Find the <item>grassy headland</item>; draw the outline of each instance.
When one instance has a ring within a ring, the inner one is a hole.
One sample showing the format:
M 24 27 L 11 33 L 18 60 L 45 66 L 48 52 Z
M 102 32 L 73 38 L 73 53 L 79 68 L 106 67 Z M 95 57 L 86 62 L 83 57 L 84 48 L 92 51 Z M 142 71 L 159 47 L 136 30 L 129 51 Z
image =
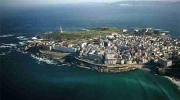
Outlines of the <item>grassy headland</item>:
M 100 37 L 105 38 L 106 35 L 110 33 L 116 32 L 117 33 L 122 33 L 122 29 L 114 28 L 94 28 L 88 31 L 71 32 L 62 32 L 64 33 L 57 32 L 53 32 L 49 33 L 47 32 L 43 34 L 42 33 L 42 38 L 49 40 L 55 40 L 59 41 L 68 40 L 85 39 L 96 37 L 102 36 Z

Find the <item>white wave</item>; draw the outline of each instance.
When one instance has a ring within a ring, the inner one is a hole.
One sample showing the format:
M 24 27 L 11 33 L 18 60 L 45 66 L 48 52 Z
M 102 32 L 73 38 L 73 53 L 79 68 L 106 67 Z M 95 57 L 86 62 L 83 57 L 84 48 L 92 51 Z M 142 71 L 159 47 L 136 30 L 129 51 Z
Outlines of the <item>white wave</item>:
M 56 66 L 61 66 L 59 67 L 64 66 L 69 66 L 69 64 L 61 64 Z
M 24 36 L 19 36 L 15 38 L 21 39 L 26 37 Z
M 80 30 L 85 31 L 91 31 L 89 29 L 83 28 Z
M 24 41 L 28 40 L 29 39 L 24 36 L 17 36 L 19 37 L 15 37 L 18 39 Z
M 0 48 L 9 48 L 16 47 L 18 45 L 16 44 L 6 44 L 2 43 L 0 46 Z
M 174 84 L 179 87 L 178 88 L 180 91 L 180 80 L 177 80 L 173 78 L 167 76 L 163 76 L 168 79 Z
M 36 37 L 32 37 L 32 40 L 37 40 L 39 38 Z
M 62 67 L 64 65 L 58 65 L 56 66 Z
M 63 66 L 67 66 L 69 64 L 62 64 Z
M 31 53 L 31 57 L 34 59 L 38 60 L 38 64 L 40 64 L 40 62 L 44 62 L 48 64 L 52 64 L 56 65 L 57 63 L 55 61 L 47 59 L 48 58 L 41 58 L 36 56 L 32 54 Z
M 20 45 L 23 46 L 27 43 L 25 42 L 19 42 Z
M 6 34 L 8 35 L 0 35 L 0 38 L 11 37 L 15 35 L 10 34 Z

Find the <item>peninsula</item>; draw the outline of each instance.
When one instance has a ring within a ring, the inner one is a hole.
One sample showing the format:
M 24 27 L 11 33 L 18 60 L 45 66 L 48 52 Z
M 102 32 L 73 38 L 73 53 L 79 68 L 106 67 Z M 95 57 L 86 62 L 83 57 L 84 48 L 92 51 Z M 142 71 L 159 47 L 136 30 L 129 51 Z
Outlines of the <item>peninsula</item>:
M 162 31 L 158 29 L 149 28 L 131 29 L 127 29 L 111 28 L 106 27 L 102 28 L 85 29 L 81 31 L 77 32 L 63 32 L 61 27 L 59 32 L 47 32 L 43 34 L 38 35 L 32 38 L 32 40 L 22 47 L 22 51 L 27 53 L 31 52 L 39 56 L 51 59 L 63 61 L 85 68 L 92 69 L 96 70 L 100 72 L 121 72 L 133 70 L 137 69 L 141 69 L 145 70 L 152 71 L 163 74 L 167 74 L 171 75 L 178 76 L 178 70 L 180 69 L 178 65 L 180 60 L 180 41 L 171 37 L 167 31 Z

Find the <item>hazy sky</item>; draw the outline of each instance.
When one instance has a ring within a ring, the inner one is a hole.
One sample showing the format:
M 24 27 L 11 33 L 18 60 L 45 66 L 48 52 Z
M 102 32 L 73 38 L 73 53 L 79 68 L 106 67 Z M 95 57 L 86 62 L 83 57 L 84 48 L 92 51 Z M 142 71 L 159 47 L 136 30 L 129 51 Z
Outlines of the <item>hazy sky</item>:
M 41 5 L 46 5 L 59 4 L 74 3 L 90 2 L 109 2 L 124 1 L 129 1 L 127 0 L 0 0 L 0 4 L 2 5 L 17 6 L 23 6 L 21 5 L 26 6 Z M 159 1 L 169 1 L 167 0 L 158 0 Z M 180 1 L 178 0 L 169 0 L 171 1 Z M 151 0 L 143 0 L 146 1 L 153 1 Z M 130 0 L 133 1 L 139 1 L 137 0 Z M 154 1 L 158 1 L 156 0 L 154 0 Z

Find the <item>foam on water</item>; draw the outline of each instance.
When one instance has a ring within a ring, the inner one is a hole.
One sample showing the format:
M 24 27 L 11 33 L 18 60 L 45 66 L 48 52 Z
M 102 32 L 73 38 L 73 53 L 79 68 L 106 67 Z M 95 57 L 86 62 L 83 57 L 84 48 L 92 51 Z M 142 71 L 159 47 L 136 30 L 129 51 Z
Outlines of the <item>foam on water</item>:
M 22 41 L 25 41 L 29 39 L 24 36 L 19 36 L 17 37 L 16 38 Z
M 179 91 L 180 89 L 180 81 L 176 80 L 173 78 L 166 76 L 164 77 L 168 79 L 171 81 L 171 82 L 177 86 L 178 86 Z
M 31 57 L 34 59 L 36 59 L 38 64 L 42 63 L 40 62 L 46 62 L 44 63 L 56 65 L 58 63 L 52 60 L 50 60 L 46 58 L 41 58 L 36 56 L 32 54 L 31 53 Z
M 2 43 L 0 46 L 0 48 L 12 48 L 17 46 L 17 44 L 11 44 L 13 43 L 8 44 Z
M 18 43 L 22 46 L 26 44 L 26 42 L 20 42 Z
M 3 38 L 15 36 L 11 34 L 7 34 L 5 35 L 0 35 L 0 38 Z

